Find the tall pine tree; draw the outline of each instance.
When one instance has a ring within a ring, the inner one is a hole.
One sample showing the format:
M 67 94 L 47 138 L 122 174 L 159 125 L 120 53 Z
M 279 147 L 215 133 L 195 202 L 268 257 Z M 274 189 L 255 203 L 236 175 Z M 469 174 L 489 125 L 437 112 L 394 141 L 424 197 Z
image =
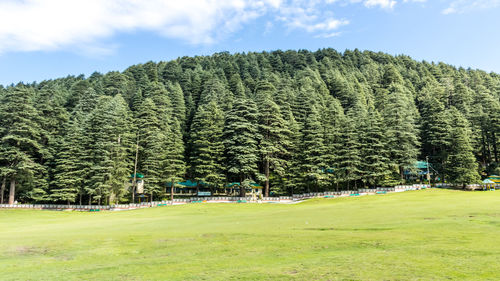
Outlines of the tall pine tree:
M 258 159 L 258 139 L 259 139 L 257 122 L 258 118 L 258 113 L 256 104 L 252 100 L 244 99 L 236 99 L 232 109 L 227 113 L 224 128 L 224 140 L 226 160 L 226 168 L 229 175 L 240 183 L 240 196 L 244 197 L 246 193 L 246 188 L 249 180 L 255 179 L 258 174 L 258 169 L 257 165 Z
M 6 164 L 2 168 L 2 174 L 9 179 L 10 184 L 8 204 L 13 204 L 16 196 L 16 184 L 20 181 L 33 183 L 34 177 L 42 168 L 42 164 L 35 160 L 43 158 L 44 148 L 40 143 L 42 133 L 42 129 L 38 122 L 38 113 L 33 105 L 34 90 L 22 86 L 6 90 L 0 104 L 0 128 L 2 128 L 0 139 L 0 162 Z
M 468 122 L 458 110 L 454 107 L 450 109 L 452 118 L 452 123 L 453 125 L 449 135 L 450 142 L 451 144 L 449 153 L 445 162 L 445 172 L 449 182 L 462 185 L 465 187 L 466 184 L 477 183 L 481 180 L 477 168 L 478 167 L 476 159 L 474 155 L 470 141 L 470 128 Z
M 224 114 L 214 100 L 207 104 L 201 105 L 194 117 L 190 132 L 191 148 L 192 149 L 190 159 L 191 169 L 191 173 L 194 179 L 198 182 L 203 182 L 213 188 L 217 188 L 221 186 L 225 179 L 223 162 L 224 150 L 223 138 L 224 120 Z

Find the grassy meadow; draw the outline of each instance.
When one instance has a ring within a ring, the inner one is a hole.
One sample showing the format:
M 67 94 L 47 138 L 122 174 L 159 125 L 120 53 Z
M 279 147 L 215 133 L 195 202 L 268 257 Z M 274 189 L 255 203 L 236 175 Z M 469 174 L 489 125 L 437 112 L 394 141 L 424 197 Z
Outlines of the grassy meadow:
M 0 280 L 332 280 L 500 280 L 500 192 L 468 192 L 430 189 L 429 190 L 353 198 L 317 199 L 294 205 L 262 204 L 195 204 L 116 212 L 101 212 L 95 213 L 18 210 L 0 210 Z

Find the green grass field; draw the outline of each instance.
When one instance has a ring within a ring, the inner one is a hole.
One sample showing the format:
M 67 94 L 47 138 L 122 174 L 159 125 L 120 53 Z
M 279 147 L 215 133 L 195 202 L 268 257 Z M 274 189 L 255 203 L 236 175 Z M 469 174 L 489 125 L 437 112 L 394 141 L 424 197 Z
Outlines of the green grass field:
M 0 280 L 7 280 L 275 280 L 471 280 L 500 280 L 500 192 L 465 192 L 433 189 L 429 190 L 353 198 L 312 200 L 295 205 L 259 204 L 195 204 L 116 212 L 93 213 L 19 210 L 0 210 Z

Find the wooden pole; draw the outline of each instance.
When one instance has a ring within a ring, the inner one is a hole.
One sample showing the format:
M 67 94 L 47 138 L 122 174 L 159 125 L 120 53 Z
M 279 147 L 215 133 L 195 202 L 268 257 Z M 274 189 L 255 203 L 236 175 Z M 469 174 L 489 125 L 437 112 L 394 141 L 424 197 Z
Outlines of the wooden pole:
M 428 156 L 426 156 L 426 160 L 427 172 L 427 178 L 429 186 L 429 188 L 431 184 L 430 179 L 431 179 L 430 174 L 429 167 Z
M 266 157 L 265 164 L 265 178 L 266 176 L 265 184 L 265 197 L 269 197 L 269 182 L 270 166 L 269 159 L 270 158 Z
M 0 191 L 0 204 L 3 204 L 4 202 L 4 195 L 6 184 L 6 177 L 4 177 L 2 181 L 2 183 Z
M 138 157 L 139 141 L 139 137 L 137 137 L 136 148 L 135 160 L 134 165 L 134 171 L 132 187 L 132 203 L 135 203 L 135 196 L 137 181 L 137 171 Z
M 9 204 L 14 204 L 15 198 L 15 193 L 16 181 L 14 176 L 12 176 L 10 182 L 9 199 Z

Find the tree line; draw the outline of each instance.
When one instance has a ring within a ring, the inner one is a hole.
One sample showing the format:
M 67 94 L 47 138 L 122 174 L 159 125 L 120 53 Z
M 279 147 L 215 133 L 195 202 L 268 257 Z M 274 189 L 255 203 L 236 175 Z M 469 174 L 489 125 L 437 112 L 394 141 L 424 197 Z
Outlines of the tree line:
M 500 97 L 500 76 L 494 73 L 454 67 L 443 63 L 418 62 L 408 57 L 356 50 L 340 53 L 330 48 L 312 52 L 304 50 L 230 54 L 225 52 L 209 56 L 183 57 L 172 61 L 134 65 L 122 72 L 94 73 L 87 78 L 81 75 L 33 83 L 21 83 L 0 88 L 0 201 L 87 203 L 112 203 L 133 201 L 133 190 L 125 187 L 136 172 L 144 175 L 146 193 L 159 200 L 168 194 L 167 186 L 186 179 L 201 182 L 214 189 L 225 186 L 229 182 L 240 182 L 243 186 L 253 181 L 262 184 L 266 195 L 349 189 L 372 186 L 390 186 L 405 182 L 407 171 L 413 171 L 416 161 L 428 158 L 435 172 L 432 180 L 462 184 L 475 183 L 488 174 L 499 173 Z

